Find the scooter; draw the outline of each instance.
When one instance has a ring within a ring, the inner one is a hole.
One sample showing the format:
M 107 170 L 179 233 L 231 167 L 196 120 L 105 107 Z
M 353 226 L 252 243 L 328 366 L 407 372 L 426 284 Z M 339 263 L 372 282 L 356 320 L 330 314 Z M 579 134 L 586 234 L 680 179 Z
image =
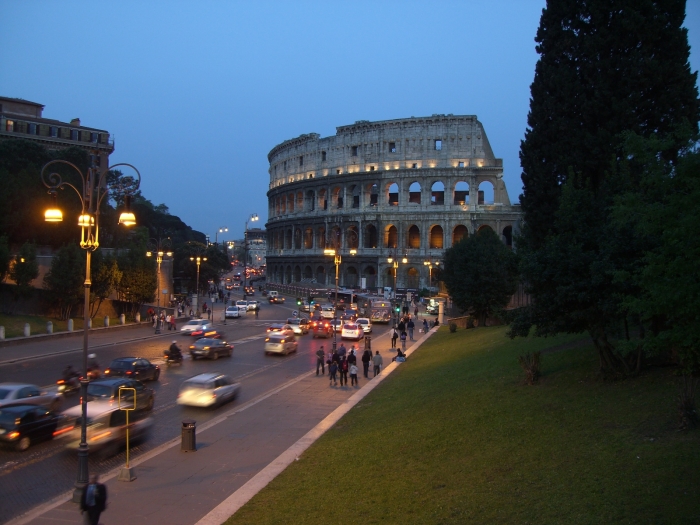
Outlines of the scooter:
M 59 379 L 56 384 L 57 384 L 57 389 L 59 393 L 66 395 L 80 390 L 80 383 L 81 377 L 74 376 L 68 380 L 63 379 Z
M 170 350 L 165 350 L 164 354 L 165 364 L 168 366 L 172 365 L 170 364 L 175 364 L 182 365 L 183 359 L 183 357 L 181 353 L 174 356 L 171 356 Z

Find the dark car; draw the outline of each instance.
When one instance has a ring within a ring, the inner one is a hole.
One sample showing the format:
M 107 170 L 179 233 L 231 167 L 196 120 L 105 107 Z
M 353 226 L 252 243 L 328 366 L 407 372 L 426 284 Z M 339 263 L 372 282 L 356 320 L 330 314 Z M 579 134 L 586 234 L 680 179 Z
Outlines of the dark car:
M 216 330 L 210 329 L 206 330 L 200 330 L 191 332 L 191 336 L 196 339 L 202 338 L 219 339 L 223 338 L 224 334 Z
M 152 410 L 154 403 L 155 394 L 153 390 L 144 386 L 139 380 L 126 378 L 113 378 L 96 380 L 89 383 L 87 391 L 87 395 L 88 401 L 99 400 L 103 400 L 111 402 L 114 406 L 118 406 L 119 402 L 119 388 L 134 388 L 136 396 L 136 409 Z M 133 391 L 129 390 L 124 392 L 122 396 L 122 402 L 129 403 L 133 403 Z
M 332 337 L 333 333 L 333 329 L 329 321 L 325 319 L 321 319 L 319 320 L 315 320 L 310 323 L 312 333 L 314 338 L 321 337 L 328 338 Z
M 28 449 L 31 444 L 53 438 L 62 417 L 50 411 L 43 407 L 31 404 L 17 404 L 0 408 L 0 442 L 13 447 L 20 452 Z
M 284 304 L 285 300 L 285 297 L 278 295 L 274 295 L 276 296 L 269 296 L 268 299 L 270 304 Z
M 217 359 L 221 356 L 226 356 L 231 357 L 233 352 L 233 346 L 222 339 L 202 338 L 190 345 L 189 350 L 193 361 L 200 357 L 204 358 Z
M 160 370 L 159 366 L 153 364 L 147 359 L 135 357 L 124 357 L 113 360 L 108 368 L 104 372 L 105 377 L 127 377 L 144 381 L 148 380 L 157 381 L 160 374 Z

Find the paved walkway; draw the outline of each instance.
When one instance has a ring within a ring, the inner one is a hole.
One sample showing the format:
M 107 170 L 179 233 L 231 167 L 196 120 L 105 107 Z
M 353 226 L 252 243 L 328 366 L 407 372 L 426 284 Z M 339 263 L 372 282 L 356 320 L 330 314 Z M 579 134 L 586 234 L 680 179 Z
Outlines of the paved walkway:
M 131 463 L 138 478 L 130 483 L 116 481 L 118 470 L 101 479 L 108 486 L 109 505 L 100 522 L 106 524 L 150 525 L 154 523 L 167 523 L 173 525 L 215 525 L 223 522 L 270 481 L 398 366 L 404 366 L 391 362 L 392 355 L 387 334 L 373 339 L 373 345 L 383 356 L 385 367 L 379 378 L 363 379 L 360 365 L 360 387 L 330 387 L 327 376 L 316 376 L 314 371 L 293 377 L 273 390 L 241 406 L 234 403 L 223 409 L 221 415 L 197 430 L 197 452 L 180 452 L 180 438 L 172 440 Z M 82 523 L 76 504 L 70 502 L 70 493 L 10 522 L 14 525 L 77 525 Z M 409 356 L 427 337 L 420 333 L 419 339 L 408 349 Z

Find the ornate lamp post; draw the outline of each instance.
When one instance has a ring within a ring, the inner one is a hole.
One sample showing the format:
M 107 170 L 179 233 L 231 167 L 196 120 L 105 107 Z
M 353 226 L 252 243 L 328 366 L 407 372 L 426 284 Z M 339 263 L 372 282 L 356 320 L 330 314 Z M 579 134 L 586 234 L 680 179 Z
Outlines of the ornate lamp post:
M 393 327 L 396 328 L 396 319 L 397 317 L 395 308 L 397 303 L 396 298 L 397 275 L 397 271 L 399 267 L 399 263 L 398 259 L 396 255 L 396 251 L 395 249 L 393 255 L 387 258 L 387 263 L 392 264 L 393 270 L 393 286 L 392 309 Z M 405 254 L 401 262 L 405 264 L 408 263 L 408 259 Z
M 52 206 L 45 211 L 45 222 L 61 222 L 64 216 L 57 204 L 57 190 L 68 187 L 75 191 L 81 201 L 82 209 L 77 223 L 81 228 L 81 238 L 80 245 L 86 252 L 86 260 L 84 293 L 83 371 L 87 371 L 88 353 L 88 339 L 90 319 L 91 255 L 99 246 L 99 219 L 101 206 L 110 189 L 106 179 L 106 174 L 118 166 L 126 166 L 134 170 L 136 177 L 123 175 L 111 182 L 112 190 L 117 190 L 125 196 L 124 202 L 125 208 L 119 219 L 119 224 L 130 226 L 135 224 L 135 217 L 130 208 L 131 195 L 140 187 L 141 176 L 138 170 L 131 164 L 119 163 L 106 168 L 100 174 L 97 165 L 98 151 L 94 149 L 91 153 L 91 163 L 85 175 L 74 163 L 63 160 L 54 160 L 47 163 L 42 167 L 41 176 L 43 184 L 47 187 L 52 198 Z M 88 472 L 87 415 L 87 389 L 89 382 L 86 372 L 81 380 L 81 436 L 78 451 L 78 473 L 72 500 L 78 502 L 88 481 Z M 79 175 L 82 182 L 82 188 L 78 188 L 71 183 L 63 180 L 60 174 L 49 169 L 57 165 L 66 166 Z
M 207 257 L 203 257 L 199 255 L 190 257 L 190 261 L 196 261 L 197 272 L 196 273 L 196 283 L 197 311 L 199 311 L 199 283 L 200 269 L 200 265 L 202 261 L 207 261 Z
M 432 270 L 433 266 L 438 267 L 440 263 L 439 261 L 433 262 L 431 261 L 433 260 L 428 260 L 423 263 L 428 267 L 429 271 L 429 284 L 428 282 L 429 297 L 432 297 Z
M 245 223 L 244 238 L 244 276 L 243 299 L 246 299 L 247 295 L 246 293 L 247 285 L 247 271 L 248 249 L 248 243 L 247 239 L 248 231 L 248 221 L 254 222 L 259 220 L 258 214 L 252 213 Z
M 339 278 L 339 268 L 342 261 L 342 257 L 340 253 L 340 237 L 341 229 L 336 230 L 335 248 L 330 248 L 324 249 L 324 255 L 334 256 L 335 272 L 335 288 L 334 311 L 334 324 L 332 350 L 335 352 L 337 345 L 337 332 L 338 326 L 337 319 L 338 294 Z M 357 235 L 354 230 L 347 230 L 347 234 L 352 236 L 356 241 Z M 349 251 L 350 255 L 355 255 L 358 251 L 352 247 Z
M 220 227 L 215 234 L 215 243 L 218 247 L 218 233 L 223 233 L 228 232 L 228 227 Z
M 157 300 L 157 317 L 155 333 L 160 334 L 162 328 L 160 318 L 160 296 L 161 290 L 160 286 L 161 264 L 164 256 L 172 257 L 173 253 L 165 250 L 171 247 L 171 242 L 170 238 L 163 238 L 159 236 L 158 239 L 149 238 L 147 246 L 149 251 L 146 252 L 147 257 L 152 257 L 155 253 L 157 265 L 157 291 L 158 295 Z

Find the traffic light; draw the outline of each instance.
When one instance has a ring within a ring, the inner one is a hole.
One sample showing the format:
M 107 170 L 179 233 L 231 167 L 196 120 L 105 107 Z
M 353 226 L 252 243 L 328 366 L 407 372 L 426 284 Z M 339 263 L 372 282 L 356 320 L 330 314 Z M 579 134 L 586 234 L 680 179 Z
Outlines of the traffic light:
M 313 305 L 315 301 L 313 300 L 315 299 L 314 296 L 310 295 L 309 296 L 309 305 Z
M 299 296 L 297 299 L 297 305 L 301 305 L 302 304 L 302 300 Z
M 395 307 L 395 311 L 398 313 L 400 313 L 400 305 L 397 304 Z

